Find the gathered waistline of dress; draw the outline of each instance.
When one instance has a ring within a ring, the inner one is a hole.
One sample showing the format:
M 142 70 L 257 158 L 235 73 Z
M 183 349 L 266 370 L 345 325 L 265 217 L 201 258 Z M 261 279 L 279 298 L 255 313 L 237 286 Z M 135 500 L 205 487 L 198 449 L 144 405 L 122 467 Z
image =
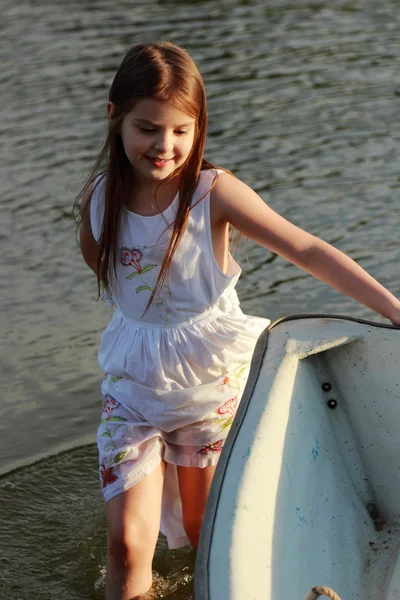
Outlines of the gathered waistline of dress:
M 196 324 L 205 323 L 221 315 L 225 314 L 223 310 L 217 305 L 214 306 L 188 319 L 170 324 L 160 323 L 152 323 L 134 319 L 126 315 L 118 308 L 116 310 L 113 317 L 120 317 L 125 321 L 134 325 L 140 328 L 153 329 L 168 330 L 181 329 L 182 327 L 189 326 Z

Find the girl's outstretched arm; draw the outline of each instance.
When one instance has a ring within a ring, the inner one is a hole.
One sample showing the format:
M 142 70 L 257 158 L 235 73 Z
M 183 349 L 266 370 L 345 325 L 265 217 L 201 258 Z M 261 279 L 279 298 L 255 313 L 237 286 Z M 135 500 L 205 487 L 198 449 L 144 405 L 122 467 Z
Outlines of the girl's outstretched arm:
M 245 235 L 283 257 L 344 294 L 356 300 L 392 321 L 395 325 L 400 325 L 400 301 L 353 260 L 331 245 L 297 227 L 276 213 L 248 186 L 230 174 L 224 173 L 219 176 L 211 194 L 212 202 L 212 220 L 230 223 Z

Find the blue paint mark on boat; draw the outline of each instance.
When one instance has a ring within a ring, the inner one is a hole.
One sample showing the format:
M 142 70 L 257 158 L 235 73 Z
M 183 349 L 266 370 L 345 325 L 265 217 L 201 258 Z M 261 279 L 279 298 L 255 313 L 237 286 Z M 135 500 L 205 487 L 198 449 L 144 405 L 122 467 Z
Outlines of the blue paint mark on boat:
M 316 437 L 315 445 L 316 446 L 312 448 L 312 452 L 313 460 L 315 461 L 317 458 L 319 454 L 320 448 L 320 443 L 318 437 Z
M 307 522 L 305 518 L 300 514 L 301 510 L 299 507 L 296 507 L 296 511 L 298 519 L 304 524 L 307 524 Z
M 249 447 L 246 452 L 243 456 L 243 458 L 247 459 L 250 455 L 251 451 L 251 447 Z

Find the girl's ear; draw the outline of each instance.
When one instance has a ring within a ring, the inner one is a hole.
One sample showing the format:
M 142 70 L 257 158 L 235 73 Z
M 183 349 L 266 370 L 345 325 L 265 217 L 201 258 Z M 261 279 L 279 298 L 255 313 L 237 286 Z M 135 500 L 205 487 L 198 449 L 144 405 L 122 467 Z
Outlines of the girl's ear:
M 110 101 L 108 101 L 106 106 L 107 112 L 109 119 L 112 119 L 114 116 L 116 109 L 116 107 L 114 103 Z

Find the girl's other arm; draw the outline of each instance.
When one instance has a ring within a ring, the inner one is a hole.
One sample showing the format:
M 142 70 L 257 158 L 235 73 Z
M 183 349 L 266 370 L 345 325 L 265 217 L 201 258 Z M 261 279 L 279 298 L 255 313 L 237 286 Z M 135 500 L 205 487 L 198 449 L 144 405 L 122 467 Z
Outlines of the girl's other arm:
M 97 269 L 99 253 L 99 247 L 93 236 L 90 221 L 90 202 L 87 203 L 86 209 L 83 215 L 80 230 L 80 245 L 82 256 L 89 267 L 97 274 Z M 93 188 L 91 185 L 82 200 L 82 206 L 84 206 L 89 198 L 91 198 Z
M 326 242 L 308 233 L 286 220 L 274 211 L 248 186 L 230 174 L 226 173 L 220 175 L 212 192 L 213 218 L 228 222 L 244 234 L 263 246 L 268 248 L 344 294 L 356 300 L 395 323 L 400 326 L 400 301 L 349 257 Z

